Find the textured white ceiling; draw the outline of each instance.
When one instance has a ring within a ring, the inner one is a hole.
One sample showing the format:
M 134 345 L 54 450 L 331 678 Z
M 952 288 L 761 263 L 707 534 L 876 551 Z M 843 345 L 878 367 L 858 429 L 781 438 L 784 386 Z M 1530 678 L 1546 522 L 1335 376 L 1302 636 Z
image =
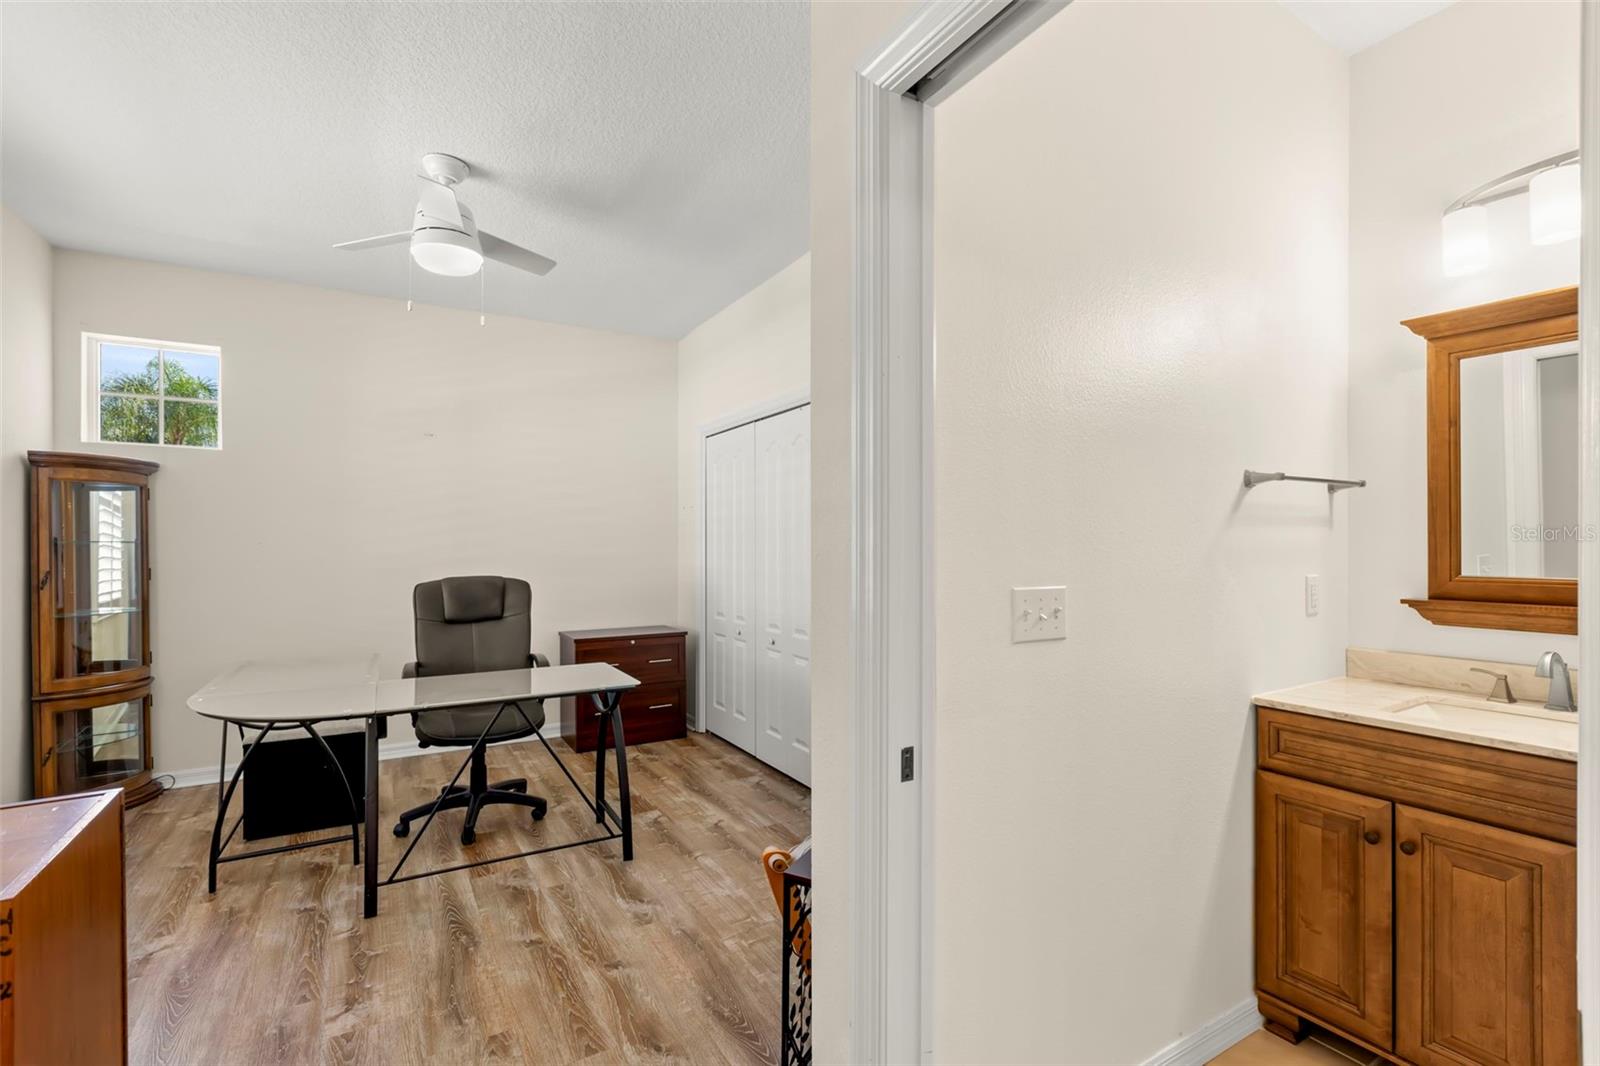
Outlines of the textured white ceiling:
M 1348 55 L 1352 55 L 1449 6 L 1455 0 L 1279 0 L 1327 42 Z
M 409 228 L 420 155 L 438 150 L 466 158 L 475 172 L 459 192 L 486 230 L 559 260 L 555 272 L 539 279 L 491 262 L 485 278 L 490 311 L 675 339 L 805 252 L 807 242 L 808 8 L 793 2 L 647 3 L 0 3 L 0 197 L 56 245 L 404 298 L 409 255 L 404 245 L 360 252 L 333 252 L 332 243 Z M 418 270 L 416 299 L 476 308 L 479 280 L 436 278 Z

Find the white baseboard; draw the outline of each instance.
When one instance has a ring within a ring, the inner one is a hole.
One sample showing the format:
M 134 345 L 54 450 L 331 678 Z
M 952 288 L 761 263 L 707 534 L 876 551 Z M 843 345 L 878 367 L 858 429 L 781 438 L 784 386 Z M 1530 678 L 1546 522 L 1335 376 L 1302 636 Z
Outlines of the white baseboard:
M 1252 996 L 1203 1025 L 1195 1031 L 1174 1041 L 1145 1061 L 1144 1066 L 1200 1066 L 1263 1026 L 1264 1020 L 1257 1010 L 1257 999 Z
M 157 777 L 167 776 L 173 779 L 172 788 L 183 788 L 204 785 L 216 786 L 219 770 L 214 766 L 177 770 L 156 769 L 153 774 Z M 432 754 L 453 749 L 446 747 L 435 747 L 423 750 L 415 739 L 403 742 L 384 743 L 380 745 L 380 760 L 407 758 L 423 754 Z M 225 764 L 224 775 L 231 776 L 237 766 L 236 761 Z

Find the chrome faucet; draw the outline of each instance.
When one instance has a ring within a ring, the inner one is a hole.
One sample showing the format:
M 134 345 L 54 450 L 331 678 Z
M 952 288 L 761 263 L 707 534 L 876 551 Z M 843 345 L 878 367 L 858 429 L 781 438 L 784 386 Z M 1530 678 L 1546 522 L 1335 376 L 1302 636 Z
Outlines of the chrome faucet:
M 1550 679 L 1548 698 L 1545 705 L 1547 709 L 1568 712 L 1576 712 L 1577 708 L 1573 695 L 1568 667 L 1561 655 L 1554 651 L 1547 651 L 1541 658 L 1536 667 L 1536 676 Z

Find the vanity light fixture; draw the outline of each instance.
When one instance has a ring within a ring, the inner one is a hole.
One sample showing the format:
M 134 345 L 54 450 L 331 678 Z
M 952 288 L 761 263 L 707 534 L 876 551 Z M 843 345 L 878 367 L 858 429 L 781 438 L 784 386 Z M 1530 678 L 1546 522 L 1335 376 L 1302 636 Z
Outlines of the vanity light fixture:
M 1555 244 L 1578 238 L 1581 232 L 1581 186 L 1580 163 L 1573 162 L 1542 171 L 1531 179 L 1529 186 L 1529 208 L 1530 240 L 1537 245 Z
M 1491 261 L 1486 207 L 1479 204 L 1458 208 L 1445 214 L 1442 220 L 1442 266 L 1444 275 L 1451 278 L 1465 276 L 1485 269 Z
M 1487 268 L 1491 260 L 1486 205 L 1525 193 L 1529 194 L 1529 231 L 1532 244 L 1547 245 L 1578 238 L 1581 227 L 1581 187 L 1578 149 L 1574 149 L 1508 173 L 1465 194 L 1445 209 L 1441 224 L 1441 264 L 1446 277 L 1461 277 Z

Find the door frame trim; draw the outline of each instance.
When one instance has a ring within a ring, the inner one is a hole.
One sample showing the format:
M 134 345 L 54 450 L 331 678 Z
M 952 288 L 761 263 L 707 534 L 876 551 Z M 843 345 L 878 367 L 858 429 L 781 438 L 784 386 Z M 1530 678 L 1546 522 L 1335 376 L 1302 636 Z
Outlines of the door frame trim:
M 932 496 L 932 417 L 935 377 L 931 266 L 931 107 L 1067 5 L 1065 0 L 932 0 L 919 6 L 888 40 L 857 63 L 854 74 L 852 326 L 850 664 L 851 827 L 848 882 L 832 890 L 844 893 L 849 921 L 850 1058 L 864 1064 L 931 1060 L 932 1052 L 932 810 L 934 791 L 934 656 Z M 940 64 L 939 86 L 919 100 L 907 94 Z M 915 775 L 909 789 L 901 779 L 901 750 L 914 749 Z
M 695 665 L 692 675 L 693 687 L 689 702 L 694 716 L 688 727 L 698 732 L 706 732 L 706 718 L 703 700 L 705 677 L 705 658 L 701 641 L 708 628 L 705 586 L 708 568 L 706 556 L 706 518 L 705 495 L 706 441 L 709 437 L 810 404 L 809 388 L 785 393 L 704 422 L 696 427 L 696 479 L 695 483 L 696 527 L 695 568 L 693 590 L 693 625 L 699 629 L 691 632 L 692 645 L 687 651 Z
M 1580 519 L 1586 531 L 1600 530 L 1600 427 L 1600 157 L 1600 13 L 1595 3 L 1582 4 L 1580 150 L 1592 160 L 1581 175 L 1583 210 L 1580 258 L 1579 317 L 1580 403 L 1584 416 L 1580 420 Z M 1577 942 L 1581 1048 L 1600 1049 L 1600 886 L 1596 883 L 1600 858 L 1600 744 L 1580 744 L 1578 759 L 1578 845 Z M 1578 608 L 1580 665 L 1578 701 L 1580 733 L 1600 737 L 1600 538 L 1592 535 L 1580 543 Z

